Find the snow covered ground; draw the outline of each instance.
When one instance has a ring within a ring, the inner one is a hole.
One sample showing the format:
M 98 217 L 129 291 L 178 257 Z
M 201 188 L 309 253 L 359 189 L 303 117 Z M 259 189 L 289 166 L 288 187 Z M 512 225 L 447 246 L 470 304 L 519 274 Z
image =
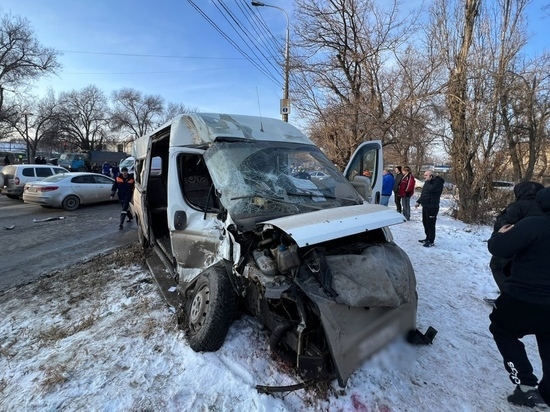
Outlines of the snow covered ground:
M 430 325 L 439 331 L 432 345 L 413 347 L 399 340 L 377 354 L 352 375 L 345 389 L 339 388 L 336 381 L 326 387 L 273 395 L 258 394 L 254 385 L 288 385 L 298 382 L 293 372 L 270 354 L 266 333 L 254 319 L 245 317 L 234 323 L 222 348 L 215 353 L 198 354 L 190 349 L 183 334 L 176 327 L 175 317 L 163 302 L 148 272 L 132 262 L 140 260 L 140 250 L 120 251 L 0 295 L 0 411 L 343 411 L 520 411 L 506 403 L 506 397 L 513 389 L 488 329 L 490 306 L 482 298 L 496 298 L 497 290 L 488 268 L 489 256 L 485 245 L 492 228 L 467 225 L 452 219 L 442 209 L 437 224 L 436 247 L 424 248 L 416 241 L 424 237 L 420 209 L 413 209 L 411 221 L 391 228 L 396 241 L 409 254 L 416 271 L 419 297 L 418 328 L 424 332 Z M 527 338 L 525 342 L 539 378 L 541 373 L 535 340 Z

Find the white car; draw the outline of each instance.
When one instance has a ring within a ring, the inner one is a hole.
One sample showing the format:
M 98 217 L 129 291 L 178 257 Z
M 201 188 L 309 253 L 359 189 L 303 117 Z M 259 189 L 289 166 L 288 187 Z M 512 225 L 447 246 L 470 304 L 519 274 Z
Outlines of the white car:
M 22 195 L 25 184 L 30 182 L 39 181 L 50 176 L 70 172 L 66 169 L 58 166 L 43 164 L 19 164 L 15 165 L 8 165 L 2 168 L 0 175 L 0 193 L 12 199 L 17 199 Z
M 313 179 L 323 180 L 329 178 L 330 176 L 330 175 L 324 172 L 315 170 L 317 171 L 310 171 L 306 172 L 309 173 L 310 177 Z
M 66 210 L 71 211 L 75 210 L 82 204 L 88 204 L 111 201 L 110 194 L 114 179 L 100 174 L 84 172 L 69 173 L 53 175 L 41 181 L 27 183 L 24 188 L 23 195 L 23 199 L 25 203 L 37 204 L 46 207 L 61 207 Z

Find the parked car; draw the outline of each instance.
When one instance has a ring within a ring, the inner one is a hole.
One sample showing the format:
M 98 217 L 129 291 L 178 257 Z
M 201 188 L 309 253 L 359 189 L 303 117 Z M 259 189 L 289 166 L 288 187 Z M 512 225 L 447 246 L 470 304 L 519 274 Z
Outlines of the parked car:
M 425 181 L 415 177 L 415 189 L 417 189 L 421 190 L 423 188 Z
M 192 113 L 176 117 L 169 123 L 134 141 L 133 155 L 136 160 L 136 183 L 132 206 L 138 225 L 138 239 L 144 248 L 152 247 L 153 253 L 148 255 L 151 271 L 162 286 L 169 279 L 178 286 L 178 321 L 187 334 L 189 345 L 194 351 L 215 351 L 221 347 L 237 310 L 255 316 L 268 328 L 272 350 L 293 361 L 303 379 L 337 378 L 340 385 L 345 386 L 350 375 L 369 356 L 394 339 L 415 330 L 417 302 L 415 273 L 407 255 L 393 240 L 389 226 L 405 222 L 403 216 L 394 210 L 375 204 L 380 198 L 382 174 L 382 145 L 380 141 L 365 142 L 355 151 L 343 175 L 310 139 L 293 126 L 280 120 L 240 115 Z M 325 180 L 308 179 L 307 175 L 291 174 L 289 165 L 303 163 L 314 166 L 309 170 L 323 170 L 330 176 Z M 162 166 L 157 174 L 149 173 L 156 161 Z M 371 179 L 362 176 L 366 166 L 372 171 Z
M 124 167 L 128 168 L 128 173 L 133 175 L 134 174 L 135 166 L 135 159 L 133 156 L 129 156 L 122 161 L 119 166 L 120 170 Z M 153 175 L 159 175 L 161 170 L 161 165 L 160 158 L 153 158 L 153 163 L 152 161 L 150 173 Z
M 316 170 L 312 171 L 308 171 L 309 175 L 310 175 L 311 179 L 315 179 L 322 180 L 326 179 L 330 177 L 330 175 L 322 171 L 319 171 Z
M 0 173 L 0 193 L 12 199 L 17 199 L 23 194 L 23 190 L 26 183 L 38 181 L 53 175 L 70 172 L 68 170 L 62 167 L 51 165 L 21 164 L 5 166 Z
M 114 179 L 100 174 L 83 172 L 72 172 L 70 173 L 60 174 L 48 177 L 43 180 L 26 184 L 23 193 L 23 199 L 25 203 L 37 204 L 46 207 L 61 207 L 66 210 L 70 211 L 75 210 L 82 204 L 90 204 L 110 201 L 110 194 Z

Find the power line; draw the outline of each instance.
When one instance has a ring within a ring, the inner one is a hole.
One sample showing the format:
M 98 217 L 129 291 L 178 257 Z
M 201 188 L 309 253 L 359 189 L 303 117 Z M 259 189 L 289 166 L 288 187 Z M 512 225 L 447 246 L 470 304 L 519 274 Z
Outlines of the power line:
M 187 0 L 204 19 L 208 22 L 236 49 L 255 67 L 263 73 L 275 83 L 277 83 L 276 79 L 267 71 L 257 63 L 229 37 L 224 31 L 219 28 L 215 22 L 206 15 L 207 14 L 191 0 Z
M 269 62 L 269 60 L 261 49 L 258 47 L 256 42 L 254 42 L 250 36 L 250 31 L 245 28 L 238 19 L 232 11 L 224 4 L 223 0 L 219 0 L 219 3 L 221 6 L 230 17 L 231 19 L 244 35 L 246 39 L 239 33 L 239 31 L 227 17 L 225 17 L 226 20 L 236 33 L 241 38 L 251 51 L 254 55 L 259 61 L 259 58 L 250 45 L 252 44 L 265 59 Z M 273 68 L 278 72 L 278 68 L 270 63 Z M 264 63 L 263 66 L 268 72 L 269 70 Z M 223 13 L 217 5 L 215 5 L 222 14 L 223 16 Z
M 280 84 L 270 72 L 265 68 L 261 66 L 253 59 L 232 39 L 198 6 L 191 0 L 187 0 L 190 5 L 213 27 L 236 49 L 255 67 L 265 75 L 276 84 L 278 85 Z
M 253 13 L 252 8 L 247 2 L 247 0 L 242 0 L 242 3 L 247 7 L 242 7 L 240 3 L 236 3 L 247 20 L 249 24 L 257 34 L 259 39 L 265 39 L 269 41 L 265 43 L 269 51 L 270 56 L 276 61 L 280 60 L 274 56 L 273 51 L 276 55 L 280 55 L 283 47 L 281 44 L 279 44 L 269 29 L 266 30 L 266 26 L 262 24 L 262 16 L 258 13 Z M 256 43 L 260 43 L 257 40 Z

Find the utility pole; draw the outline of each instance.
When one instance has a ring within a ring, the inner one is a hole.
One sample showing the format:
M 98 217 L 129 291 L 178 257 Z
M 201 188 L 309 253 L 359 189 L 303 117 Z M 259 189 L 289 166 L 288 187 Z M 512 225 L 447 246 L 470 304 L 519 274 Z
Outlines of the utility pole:
M 30 149 L 29 139 L 28 130 L 28 116 L 33 115 L 32 113 L 26 112 L 22 112 L 24 113 L 20 113 L 24 116 L 25 122 L 25 137 L 27 149 L 27 163 L 29 164 L 33 162 L 31 162 Z
M 285 14 L 286 20 L 286 35 L 285 50 L 284 77 L 283 98 L 280 103 L 280 112 L 282 116 L 282 121 L 288 122 L 288 118 L 290 111 L 289 86 L 290 59 L 289 52 L 289 40 L 290 36 L 289 23 L 289 18 L 287 13 L 284 9 L 277 6 L 266 4 L 262 2 L 256 1 L 251 1 L 251 5 L 257 7 L 271 7 L 277 9 L 281 11 Z

